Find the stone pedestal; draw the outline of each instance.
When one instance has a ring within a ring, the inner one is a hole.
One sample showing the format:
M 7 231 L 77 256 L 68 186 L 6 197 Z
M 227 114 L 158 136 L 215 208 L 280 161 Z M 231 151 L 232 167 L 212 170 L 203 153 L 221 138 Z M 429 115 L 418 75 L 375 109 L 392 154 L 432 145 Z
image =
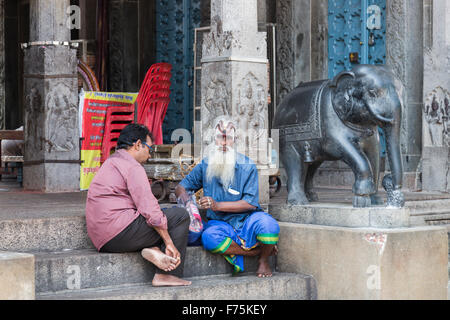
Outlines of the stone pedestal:
M 248 156 L 259 166 L 266 166 L 268 162 L 268 107 L 267 103 L 268 89 L 268 67 L 266 37 L 266 32 L 258 32 L 257 23 L 257 0 L 211 0 L 211 32 L 205 35 L 203 40 L 201 93 L 202 97 L 201 113 L 202 117 L 202 148 L 213 142 L 212 125 L 217 117 L 225 115 L 231 117 L 237 125 L 237 139 L 235 147 L 237 151 Z M 269 197 L 268 188 L 269 178 L 259 170 L 259 188 L 263 190 L 259 203 L 268 203 Z
M 355 208 L 350 204 L 338 204 L 316 203 L 308 205 L 269 205 L 269 211 L 273 217 L 279 221 L 307 224 L 322 225 L 357 228 L 362 227 L 387 228 L 393 228 L 410 227 L 410 222 L 411 210 L 408 208 L 388 208 L 380 206 L 364 208 Z
M 8 252 L 0 251 L 0 300 L 35 300 L 35 260 L 34 255 L 21 253 Z
M 56 192 L 79 191 L 79 151 L 77 65 L 76 50 L 69 45 L 70 30 L 66 25 L 66 9 L 71 3 L 67 0 L 35 0 L 30 2 L 30 38 L 31 42 L 24 47 L 24 94 L 25 106 L 24 133 L 25 137 L 24 164 L 24 188 L 30 190 L 38 190 L 46 192 Z
M 297 224 L 280 222 L 279 252 L 277 258 L 278 271 L 283 272 L 298 272 L 314 276 L 317 284 L 317 298 L 321 300 L 344 300 L 348 299 L 361 300 L 429 299 L 447 299 L 448 269 L 447 271 L 448 254 L 447 231 L 442 227 L 426 227 L 385 229 L 363 228 L 350 228 Z

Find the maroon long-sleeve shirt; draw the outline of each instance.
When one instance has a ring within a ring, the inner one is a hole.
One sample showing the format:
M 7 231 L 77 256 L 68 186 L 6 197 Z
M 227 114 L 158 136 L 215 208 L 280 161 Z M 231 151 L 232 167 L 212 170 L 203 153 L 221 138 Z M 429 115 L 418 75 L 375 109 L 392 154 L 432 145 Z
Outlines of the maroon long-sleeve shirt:
M 167 229 L 167 219 L 165 215 L 161 210 L 157 200 L 152 193 L 150 185 L 144 168 L 125 150 L 122 149 L 117 151 L 107 159 L 95 176 L 90 185 L 87 197 L 86 208 L 86 218 L 88 234 L 94 245 L 98 250 L 122 231 L 141 214 L 144 217 L 150 227 L 159 227 L 163 229 Z

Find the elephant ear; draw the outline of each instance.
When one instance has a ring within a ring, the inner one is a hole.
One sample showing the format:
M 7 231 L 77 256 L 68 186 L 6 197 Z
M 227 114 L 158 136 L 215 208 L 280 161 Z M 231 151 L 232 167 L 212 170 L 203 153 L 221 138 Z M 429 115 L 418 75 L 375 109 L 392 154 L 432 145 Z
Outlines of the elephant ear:
M 352 112 L 354 105 L 354 101 L 353 92 L 355 88 L 355 83 L 356 75 L 351 71 L 342 71 L 332 79 L 329 85 L 331 89 L 332 93 L 332 103 L 335 110 L 337 112 L 341 119 L 346 119 Z
M 345 80 L 346 77 L 350 77 L 353 81 L 356 77 L 356 74 L 351 71 L 343 71 L 341 72 L 333 78 L 329 86 L 333 88 L 336 88 L 339 84 L 341 80 Z

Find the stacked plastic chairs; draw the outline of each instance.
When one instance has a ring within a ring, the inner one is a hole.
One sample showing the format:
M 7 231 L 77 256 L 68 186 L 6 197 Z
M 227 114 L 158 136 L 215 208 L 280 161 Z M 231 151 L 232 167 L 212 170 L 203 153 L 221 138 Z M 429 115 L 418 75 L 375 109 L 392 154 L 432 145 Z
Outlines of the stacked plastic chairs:
M 114 153 L 118 138 L 122 129 L 129 124 L 134 122 L 135 106 L 131 105 L 129 106 L 111 106 L 107 108 L 103 137 L 101 155 L 101 163 L 104 163 L 113 151 Z
M 151 66 L 147 73 L 138 95 L 137 101 L 138 107 L 138 115 L 137 119 L 139 123 L 146 125 L 153 134 L 154 138 L 154 144 L 159 145 L 163 143 L 162 125 L 170 100 L 171 71 L 172 67 L 170 63 L 158 63 Z

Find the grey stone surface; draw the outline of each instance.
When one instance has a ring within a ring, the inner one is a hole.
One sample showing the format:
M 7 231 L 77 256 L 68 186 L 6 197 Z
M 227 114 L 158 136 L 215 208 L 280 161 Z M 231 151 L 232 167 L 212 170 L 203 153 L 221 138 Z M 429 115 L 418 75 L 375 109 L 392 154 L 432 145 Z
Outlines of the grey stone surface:
M 422 142 L 421 135 L 421 131 L 416 129 L 422 127 L 422 119 L 420 113 L 422 106 L 423 62 L 422 37 L 423 32 L 422 18 L 423 10 L 422 1 L 393 0 L 387 2 L 386 11 L 386 23 L 387 27 L 386 38 L 386 64 L 392 68 L 404 87 L 403 94 L 403 116 L 401 134 L 401 149 L 403 156 L 403 166 L 404 172 L 417 172 L 421 155 Z
M 119 300 L 127 300 L 131 299 L 138 300 L 306 300 L 315 299 L 315 282 L 313 278 L 299 274 L 288 274 L 276 273 L 272 278 L 258 278 L 254 275 L 244 275 L 232 277 L 227 275 L 189 278 L 192 282 L 192 286 L 174 288 L 168 287 L 155 288 L 147 284 L 143 285 L 125 286 L 91 290 L 86 290 L 78 292 L 69 292 L 58 294 L 38 295 L 37 299 L 44 300 L 51 300 L 55 299 L 70 300 L 91 300 L 96 299 Z
M 449 160 L 449 146 L 424 146 L 422 153 L 423 157 L 422 162 L 422 186 L 423 190 L 430 191 L 444 191 L 444 192 L 449 190 L 448 182 L 448 172 L 449 168 L 448 164 Z
M 281 205 L 269 205 L 269 212 L 273 217 L 279 221 L 296 223 L 348 227 L 367 227 L 390 228 L 409 227 L 410 211 L 406 208 L 396 209 L 383 207 L 353 208 L 351 205 L 341 204 L 320 203 L 300 206 L 289 205 L 285 204 Z
M 396 228 L 392 229 L 372 228 L 348 228 L 287 223 L 280 223 L 281 233 L 279 245 L 278 265 L 281 272 L 295 272 L 311 274 L 317 282 L 317 299 L 347 300 L 397 300 L 447 299 L 448 269 L 447 271 L 448 255 L 447 229 L 439 227 Z
M 66 249 L 75 249 L 94 248 L 87 235 L 86 228 L 86 221 L 84 216 L 73 216 L 71 217 L 63 217 L 17 220 L 0 220 L 0 228 L 2 231 L 0 235 L 0 250 L 25 252 L 40 251 L 50 251 Z
M 67 26 L 67 16 L 66 11 L 70 4 L 70 0 L 32 0 L 30 3 L 30 41 L 70 41 L 70 30 Z
M 63 192 L 79 190 L 79 163 L 75 163 L 79 158 L 78 100 L 77 89 L 77 64 L 76 51 L 68 46 L 59 45 L 37 46 L 33 45 L 24 50 L 24 81 L 25 119 L 24 184 L 24 189 L 51 192 Z M 40 12 L 39 18 L 45 14 L 47 12 Z M 49 31 L 40 30 L 46 35 Z
M 423 120 L 422 135 L 423 144 L 422 157 L 422 166 L 423 190 L 432 191 L 437 190 L 445 192 L 449 192 L 448 180 L 449 182 L 449 157 L 448 148 L 450 145 L 450 134 L 447 129 L 450 124 L 448 112 L 448 106 L 450 98 L 450 72 L 448 54 L 448 42 L 447 40 L 449 31 L 448 27 L 450 16 L 448 12 L 450 5 L 446 0 L 424 1 L 424 78 L 423 99 L 425 104 L 422 113 Z M 436 106 L 436 110 L 431 109 Z
M 328 0 L 313 0 L 311 3 L 311 81 L 316 80 L 324 79 L 328 78 Z
M 35 283 L 34 279 L 35 263 L 34 255 L 12 252 L 8 252 L 0 251 L 0 300 L 35 300 Z
M 99 253 L 95 250 L 70 250 L 48 253 L 35 253 L 36 261 L 36 293 L 64 291 L 74 288 L 71 281 L 76 271 L 79 276 L 78 289 L 97 288 L 101 287 L 137 283 L 151 283 L 155 272 L 155 267 L 149 262 L 143 259 L 140 253 L 122 253 L 118 254 L 106 253 Z M 222 256 L 209 253 L 201 247 L 188 247 L 184 267 L 184 277 L 191 277 L 232 273 L 232 267 Z M 257 272 L 257 257 L 245 257 L 244 262 L 244 272 Z M 275 271 L 275 259 L 271 257 L 270 264 Z

